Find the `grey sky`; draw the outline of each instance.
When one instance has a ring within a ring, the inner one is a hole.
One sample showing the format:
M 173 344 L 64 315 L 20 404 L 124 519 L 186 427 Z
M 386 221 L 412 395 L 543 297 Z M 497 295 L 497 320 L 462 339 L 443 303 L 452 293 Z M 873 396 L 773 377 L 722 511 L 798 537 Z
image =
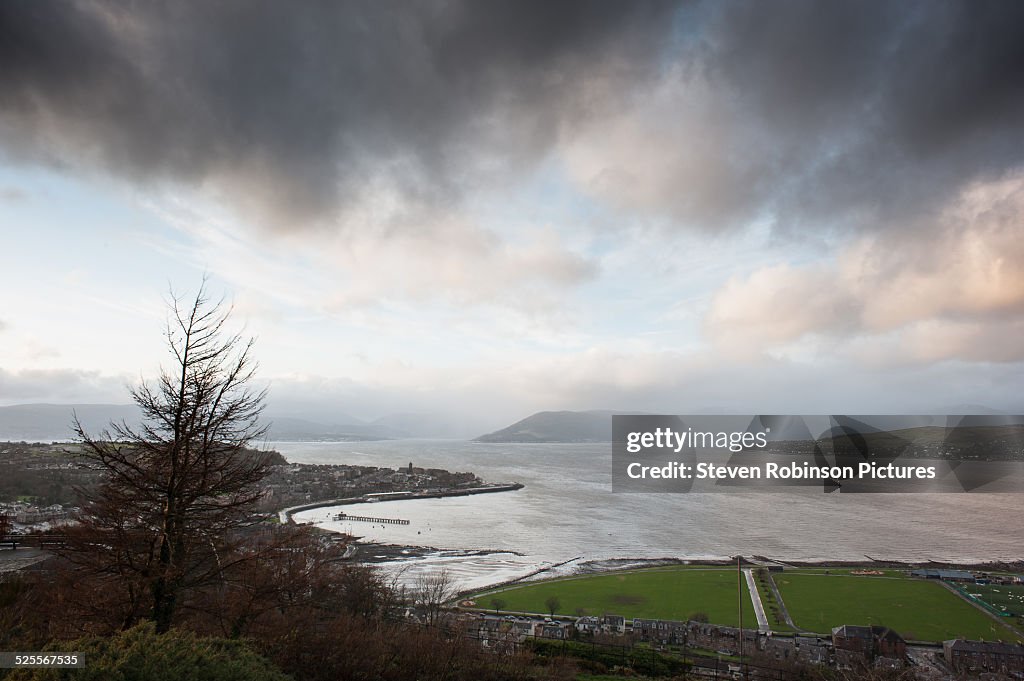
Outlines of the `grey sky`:
M 1024 353 L 1012 339 L 1024 332 L 1024 85 L 1024 5 L 1018 2 L 519 2 L 189 2 L 119 3 L 83 0 L 65 3 L 0 3 L 0 191 L 11 256 L 2 285 L 18 293 L 3 312 L 0 402 L 115 394 L 152 356 L 139 315 L 159 315 L 159 296 L 168 281 L 187 289 L 204 269 L 237 301 L 245 322 L 261 335 L 267 375 L 282 402 L 314 404 L 319 398 L 368 416 L 442 403 L 451 411 L 470 404 L 508 417 L 545 407 L 665 409 L 679 401 L 767 412 L 783 392 L 795 413 L 829 402 L 839 411 L 865 413 L 882 392 L 891 406 L 987 402 L 1006 409 L 1022 403 L 1006 378 L 1020 377 Z M 87 311 L 107 318 L 112 334 L 130 344 L 116 352 L 88 339 L 76 343 L 58 329 Z M 742 395 L 725 389 L 742 375 L 750 385 Z M 833 379 L 815 395 L 815 376 Z

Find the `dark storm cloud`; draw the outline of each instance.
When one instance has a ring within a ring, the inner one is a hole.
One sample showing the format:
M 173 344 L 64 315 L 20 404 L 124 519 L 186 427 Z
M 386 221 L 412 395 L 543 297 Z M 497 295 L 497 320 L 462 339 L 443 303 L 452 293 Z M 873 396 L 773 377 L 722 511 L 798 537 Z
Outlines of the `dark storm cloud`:
M 945 200 L 969 179 L 990 179 L 1024 162 L 1024 4 L 1012 1 L 824 2 L 795 0 L 770 3 L 749 2 L 720 5 L 705 34 L 708 78 L 729 88 L 743 125 L 756 130 L 766 143 L 752 163 L 758 172 L 754 209 L 769 207 L 784 225 L 825 224 L 846 218 L 860 224 L 904 219 Z
M 70 3 L 5 2 L 0 9 L 0 133 L 10 153 L 63 165 L 96 164 L 131 179 L 211 180 L 236 203 L 252 202 L 288 220 L 323 217 L 373 182 L 382 182 L 404 197 L 429 201 L 457 198 L 458 190 L 481 175 L 505 173 L 530 163 L 549 148 L 568 109 L 578 103 L 584 72 L 637 82 L 649 76 L 660 39 L 668 37 L 671 6 L 665 3 L 468 1 L 394 2 L 262 2 Z
M 655 90 L 627 90 L 626 103 L 601 122 L 582 125 L 583 138 L 568 146 L 569 166 L 581 186 L 629 211 L 667 217 L 677 226 L 713 231 L 772 218 L 778 230 L 800 233 L 834 227 L 879 227 L 928 219 L 932 211 L 971 181 L 996 179 L 1024 160 L 1024 3 L 962 0 L 821 2 L 816 0 L 781 0 L 777 2 L 709 2 L 683 6 L 670 68 Z
M 672 216 L 677 223 L 719 229 L 769 214 L 783 229 L 845 223 L 880 224 L 919 214 L 972 179 L 996 176 L 1024 159 L 1024 2 L 990 0 L 710 2 L 704 3 L 464 1 L 436 2 L 214 2 L 110 3 L 0 2 L 0 141 L 12 157 L 86 169 L 98 167 L 135 181 L 168 179 L 196 183 L 223 193 L 230 204 L 281 225 L 331 219 L 381 189 L 414 206 L 450 205 L 475 187 L 499 186 L 549 153 L 582 138 L 595 149 L 582 178 L 589 190 L 628 207 Z M 617 153 L 604 149 L 604 122 L 633 109 L 648 140 L 642 152 L 626 141 Z M 676 87 L 678 107 L 649 96 Z M 643 116 L 651 100 L 663 103 L 661 111 Z M 700 97 L 699 115 L 686 109 Z

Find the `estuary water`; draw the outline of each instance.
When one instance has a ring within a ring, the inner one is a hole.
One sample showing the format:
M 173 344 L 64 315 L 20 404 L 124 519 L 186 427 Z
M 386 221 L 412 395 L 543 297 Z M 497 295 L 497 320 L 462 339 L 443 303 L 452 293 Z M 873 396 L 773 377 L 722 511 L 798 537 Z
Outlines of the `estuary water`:
M 324 508 L 297 514 L 297 519 L 383 543 L 416 545 L 457 550 L 408 561 L 408 574 L 443 564 L 463 585 L 480 586 L 528 573 L 540 567 L 578 558 L 576 562 L 622 558 L 718 558 L 741 554 L 796 561 L 885 559 L 969 562 L 1024 559 L 1024 494 L 823 494 L 820 488 L 780 493 L 678 494 L 612 494 L 611 489 L 611 444 L 489 444 L 455 440 L 398 440 L 354 443 L 267 443 L 293 462 L 368 465 L 388 467 L 420 466 L 474 472 L 487 482 L 520 482 L 526 486 L 518 491 L 439 499 L 388 501 L 343 507 L 346 513 L 409 519 L 409 526 L 330 522 L 337 509 Z M 466 556 L 464 550 L 491 550 L 499 553 Z

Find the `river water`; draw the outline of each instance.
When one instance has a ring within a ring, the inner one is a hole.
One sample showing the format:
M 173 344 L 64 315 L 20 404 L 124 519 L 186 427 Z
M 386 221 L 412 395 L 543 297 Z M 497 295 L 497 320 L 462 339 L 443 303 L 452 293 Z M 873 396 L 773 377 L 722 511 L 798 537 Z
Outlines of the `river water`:
M 384 543 L 418 545 L 447 549 L 500 551 L 486 556 L 441 552 L 424 559 L 410 560 L 403 568 L 407 576 L 443 565 L 465 586 L 478 586 L 518 576 L 545 565 L 580 557 L 585 561 L 618 558 L 708 558 L 758 554 L 784 560 L 862 560 L 866 558 L 971 562 L 1024 559 L 1024 494 L 826 494 L 814 489 L 776 493 L 683 494 L 612 494 L 611 489 L 611 444 L 489 444 L 464 441 L 400 440 L 352 443 L 268 443 L 292 462 L 367 465 L 389 467 L 420 466 L 474 472 L 488 482 L 521 482 L 523 490 L 464 497 L 383 502 L 345 507 L 346 513 L 409 519 L 409 526 L 329 522 L 338 509 L 318 509 L 298 514 L 296 518 Z

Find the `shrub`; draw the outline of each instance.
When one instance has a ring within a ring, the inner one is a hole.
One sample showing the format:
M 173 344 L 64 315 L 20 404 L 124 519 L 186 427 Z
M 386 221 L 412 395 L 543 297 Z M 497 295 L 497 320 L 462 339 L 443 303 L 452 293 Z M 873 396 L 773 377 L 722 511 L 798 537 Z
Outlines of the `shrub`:
M 86 666 L 78 669 L 17 669 L 7 678 L 13 681 L 54 681 L 58 680 L 89 681 L 290 681 L 288 677 L 255 652 L 243 641 L 199 637 L 189 632 L 173 629 L 165 634 L 157 635 L 153 623 L 147 622 L 110 637 L 89 637 L 70 642 L 53 643 L 48 647 L 51 652 L 77 652 L 83 654 Z

